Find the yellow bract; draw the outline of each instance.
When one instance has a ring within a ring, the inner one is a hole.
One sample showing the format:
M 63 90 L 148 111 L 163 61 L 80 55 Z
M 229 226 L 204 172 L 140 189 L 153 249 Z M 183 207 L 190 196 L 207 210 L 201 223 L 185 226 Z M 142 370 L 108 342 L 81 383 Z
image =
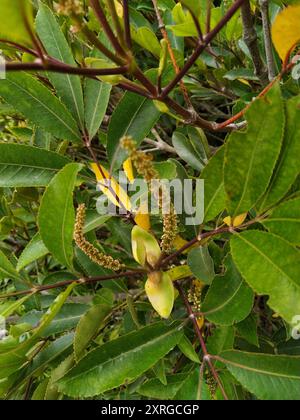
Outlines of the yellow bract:
M 273 42 L 278 53 L 282 60 L 284 61 L 291 50 L 300 40 L 300 6 L 290 6 L 281 11 L 276 18 L 272 28 L 272 34 Z
M 148 298 L 153 307 L 160 316 L 165 319 L 169 318 L 173 308 L 175 296 L 175 292 L 174 287 L 172 281 L 170 277 L 167 273 L 150 273 L 145 285 L 145 290 Z
M 135 226 L 132 231 L 132 252 L 135 259 L 140 265 L 145 266 L 148 262 L 153 268 L 160 258 L 161 254 L 161 250 L 157 241 L 153 235 L 138 226 Z
M 130 199 L 126 192 L 109 173 L 103 166 L 92 163 L 91 167 L 95 174 L 101 190 L 108 198 L 114 205 L 125 208 L 127 211 L 131 211 L 131 204 Z
M 229 216 L 227 217 L 223 220 L 226 225 L 230 227 L 238 227 L 242 225 L 245 221 L 247 217 L 247 215 L 249 214 L 245 213 L 238 216 L 233 219 Z

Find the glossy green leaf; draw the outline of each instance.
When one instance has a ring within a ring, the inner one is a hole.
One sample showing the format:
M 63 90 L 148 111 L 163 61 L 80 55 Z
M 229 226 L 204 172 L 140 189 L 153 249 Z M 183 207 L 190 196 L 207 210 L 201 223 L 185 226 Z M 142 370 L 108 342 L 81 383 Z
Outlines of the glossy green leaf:
M 97 349 L 91 352 L 79 362 L 77 366 L 69 372 L 64 378 L 59 381 L 59 390 L 67 395 L 75 397 L 85 397 L 97 395 L 114 388 L 126 382 L 131 382 L 154 365 L 171 350 L 175 347 L 181 337 L 181 329 L 176 323 L 168 327 L 161 323 L 157 323 L 128 334 L 103 345 Z
M 93 138 L 96 134 L 102 122 L 106 112 L 109 101 L 112 86 L 106 83 L 105 83 L 91 79 L 86 80 L 84 95 L 85 99 L 85 122 L 87 130 L 89 134 L 90 138 Z
M 211 257 L 207 246 L 201 246 L 194 249 L 188 254 L 188 264 L 192 272 L 196 278 L 210 285 L 215 276 L 214 263 Z
M 73 203 L 73 191 L 77 175 L 83 166 L 75 163 L 66 165 L 52 180 L 46 190 L 43 196 L 39 212 L 38 221 L 41 236 L 44 243 L 48 249 L 60 263 L 68 267 L 72 267 L 73 251 L 73 235 L 75 220 L 75 213 Z
M 163 385 L 159 379 L 155 378 L 150 379 L 146 381 L 139 387 L 137 391 L 139 394 L 151 399 L 158 400 L 173 400 L 177 392 L 186 378 L 186 374 L 176 374 L 174 375 L 167 376 L 167 385 Z
M 33 10 L 31 2 L 26 1 L 22 0 L 1 0 L 0 7 L 1 22 L 0 33 L 0 38 L 3 39 L 31 46 L 32 44 L 32 40 L 29 32 L 26 26 L 25 16 L 32 30 L 33 24 Z
M 261 354 L 247 353 L 236 351 L 230 351 L 222 354 L 222 358 L 225 362 L 228 369 L 241 384 L 253 394 L 262 400 L 300 400 L 300 357 L 277 356 Z
M 175 395 L 174 399 L 181 401 L 196 401 L 200 400 L 204 401 L 210 400 L 210 393 L 207 385 L 204 379 L 201 380 L 200 371 L 200 367 L 197 367 L 188 374 L 181 384 Z
M 235 236 L 231 241 L 231 248 L 234 261 L 242 275 L 255 292 L 261 295 L 268 295 L 270 298 L 268 302 L 269 306 L 289 323 L 292 323 L 293 318 L 300 313 L 300 252 L 287 242 L 279 237 L 272 234 L 260 231 L 249 231 Z
M 54 96 L 48 88 L 32 76 L 24 72 L 9 72 L 6 76 L 6 80 L 0 80 L 0 95 L 6 101 L 17 109 L 21 113 L 32 122 L 46 131 L 61 139 L 65 139 L 76 142 L 80 142 L 81 138 L 79 130 L 75 121 L 70 113 L 57 97 Z
M 74 351 L 76 360 L 78 360 L 83 356 L 84 351 L 91 341 L 96 335 L 100 329 L 105 319 L 109 314 L 111 310 L 111 306 L 103 304 L 99 304 L 101 305 L 96 305 L 89 309 L 87 313 L 83 316 L 77 326 L 74 341 Z
M 205 168 L 201 174 L 201 179 L 203 179 L 205 183 L 205 212 L 204 221 L 209 221 L 213 219 L 225 209 L 226 205 L 226 196 L 224 186 L 223 176 L 224 156 L 225 148 L 221 147 L 217 152 L 210 160 Z
M 121 149 L 119 142 L 122 137 L 127 135 L 132 137 L 138 145 L 143 141 L 160 117 L 160 113 L 150 100 L 144 98 L 132 93 L 126 93 L 123 97 L 113 113 L 109 126 L 107 141 L 107 150 L 110 161 L 113 163 L 115 168 L 119 168 L 127 156 L 126 152 Z
M 77 326 L 81 318 L 88 309 L 88 305 L 80 303 L 65 303 L 60 311 L 53 320 L 50 325 L 46 328 L 42 334 L 42 337 L 45 338 L 51 335 L 64 333 L 64 332 L 72 330 Z M 35 327 L 39 324 L 46 311 L 31 311 L 21 317 L 18 323 L 23 324 L 21 323 L 29 324 Z
M 40 2 L 38 13 L 36 19 L 36 27 L 37 33 L 41 40 L 48 54 L 61 62 L 75 67 L 76 65 L 72 52 L 62 31 L 53 13 L 47 6 Z M 55 88 L 58 95 L 71 113 L 73 117 L 82 129 L 84 126 L 84 110 L 83 95 L 80 77 L 66 74 L 48 73 L 48 77 Z
M 288 241 L 295 245 L 300 246 L 300 197 L 283 203 L 277 207 L 273 210 L 268 218 L 263 221 L 263 225 L 271 232 L 277 235 L 282 237 Z
M 174 132 L 172 139 L 173 145 L 176 151 L 180 158 L 184 160 L 190 166 L 196 170 L 200 171 L 203 169 L 207 162 L 203 156 L 203 147 L 199 140 L 192 137 L 188 137 L 180 132 Z
M 263 98 L 256 100 L 249 109 L 246 115 L 248 123 L 248 128 L 244 131 L 238 131 L 231 134 L 226 144 L 224 174 L 225 188 L 228 199 L 227 207 L 230 215 L 235 216 L 248 212 L 255 205 L 265 192 L 269 184 L 281 149 L 285 119 L 283 103 L 279 84 L 276 84 L 268 94 Z
M 206 318 L 213 323 L 226 326 L 232 325 L 245 319 L 251 311 L 254 301 L 254 295 L 252 291 L 245 282 L 236 268 L 231 258 L 227 258 L 225 262 L 226 271 L 225 275 L 216 276 L 209 290 L 201 309 L 205 314 Z
M 200 363 L 200 359 L 193 345 L 188 338 L 184 335 L 178 344 L 178 347 L 180 350 L 187 358 L 195 363 Z
M 25 249 L 23 251 L 18 260 L 17 269 L 17 271 L 20 271 L 28 265 L 42 257 L 46 256 L 49 252 L 47 248 L 45 247 L 44 242 L 43 242 L 39 233 L 37 233 L 27 245 Z
M 52 342 L 35 357 L 32 362 L 25 371 L 20 377 L 18 381 L 19 385 L 34 375 L 46 369 L 52 363 L 58 358 L 62 356 L 66 351 L 71 350 L 74 336 L 73 332 L 62 336 L 56 340 Z
M 261 209 L 267 209 L 275 204 L 287 194 L 293 183 L 296 179 L 300 172 L 299 164 L 300 146 L 300 97 L 298 96 L 294 98 L 292 98 L 287 102 L 286 109 L 286 129 L 281 154 L 272 178 L 268 191 L 261 204 Z
M 34 328 L 32 335 L 26 340 L 13 346 L 6 351 L 0 353 L 0 379 L 5 378 L 16 372 L 27 361 L 26 356 L 28 352 L 37 342 L 47 327 L 49 326 L 64 304 L 66 300 L 76 285 L 76 283 L 72 283 L 66 290 L 59 294 L 47 312 L 42 318 L 39 324 L 35 330 Z
M 14 279 L 18 280 L 21 278 L 20 277 L 17 271 L 13 265 L 9 260 L 5 254 L 0 250 L 0 278 L 3 279 L 7 278 L 8 279 Z
M 71 160 L 57 153 L 26 145 L 18 144 L 0 143 L 0 187 L 38 187 L 47 186 L 55 174 Z

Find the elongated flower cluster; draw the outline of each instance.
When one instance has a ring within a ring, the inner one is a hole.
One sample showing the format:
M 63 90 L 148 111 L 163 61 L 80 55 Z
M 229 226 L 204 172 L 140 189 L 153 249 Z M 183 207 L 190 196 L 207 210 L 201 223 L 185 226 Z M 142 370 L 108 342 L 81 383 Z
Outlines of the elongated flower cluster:
M 151 180 L 159 179 L 159 175 L 153 165 L 153 156 L 142 151 L 137 150 L 136 144 L 132 138 L 126 135 L 121 141 L 121 146 L 128 152 L 129 156 L 137 171 L 146 181 L 151 189 L 152 187 Z M 177 235 L 178 227 L 178 222 L 174 207 L 171 203 L 169 213 L 163 215 L 163 234 L 161 244 L 162 251 L 166 254 L 168 254 L 172 252 L 174 242 Z M 169 200 L 165 195 L 166 193 L 163 188 L 158 192 L 159 196 L 154 198 L 158 200 L 160 208 L 163 206 L 163 202 Z M 156 195 L 158 191 L 151 191 Z
M 71 16 L 71 15 L 75 16 L 79 16 L 83 14 L 83 9 L 82 2 L 79 0 L 60 0 L 60 2 L 58 6 L 57 7 L 57 12 L 60 14 L 67 16 Z
M 201 311 L 201 307 L 202 301 L 201 303 L 202 292 L 204 285 L 200 280 L 196 279 L 192 281 L 192 284 L 188 294 L 188 299 L 191 304 L 192 304 L 193 308 L 193 312 L 200 313 Z M 200 329 L 202 329 L 202 328 L 204 324 L 204 318 L 203 316 L 199 316 L 198 318 L 197 316 L 197 322 Z
M 93 245 L 86 240 L 84 236 L 83 229 L 85 220 L 86 210 L 85 205 L 81 204 L 78 208 L 76 216 L 76 220 L 74 234 L 74 239 L 76 244 L 90 259 L 101 267 L 115 271 L 120 271 L 123 267 L 120 261 L 115 259 L 108 255 L 106 255 L 101 252 Z

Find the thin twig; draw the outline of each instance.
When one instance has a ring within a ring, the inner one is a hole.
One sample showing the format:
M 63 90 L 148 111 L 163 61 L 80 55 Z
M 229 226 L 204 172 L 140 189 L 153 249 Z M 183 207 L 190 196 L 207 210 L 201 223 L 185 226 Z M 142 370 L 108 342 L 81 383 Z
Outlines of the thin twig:
M 193 322 L 194 329 L 198 339 L 201 346 L 204 357 L 203 359 L 203 363 L 207 363 L 210 369 L 212 374 L 220 389 L 225 400 L 229 400 L 225 390 L 217 372 L 212 362 L 212 358 L 207 349 L 206 344 L 201 331 L 198 325 L 196 317 L 190 304 L 186 296 L 182 287 L 179 283 L 176 283 L 176 287 L 186 308 L 189 318 Z
M 73 283 L 76 283 L 82 285 L 92 284 L 94 283 L 118 279 L 125 277 L 133 278 L 134 277 L 138 277 L 144 274 L 143 272 L 127 271 L 128 272 L 123 272 L 115 274 L 111 274 L 111 275 L 77 279 L 69 280 L 64 281 L 53 284 L 41 286 L 37 286 L 28 290 L 24 290 L 3 295 L 0 295 L 0 299 L 5 299 L 18 296 L 24 296 L 29 294 L 33 294 L 58 288 L 67 286 Z
M 264 37 L 264 41 L 268 71 L 269 81 L 272 81 L 276 76 L 276 69 L 274 56 L 273 51 L 271 32 L 270 26 L 269 5 L 269 0 L 259 0 L 261 11 L 263 27 Z
M 255 75 L 259 78 L 263 86 L 268 83 L 267 70 L 263 61 L 260 54 L 258 43 L 258 38 L 256 30 L 255 31 L 254 21 L 249 0 L 246 0 L 241 7 L 241 11 L 243 26 L 244 36 L 244 40 L 249 50 L 251 56 L 255 71 Z

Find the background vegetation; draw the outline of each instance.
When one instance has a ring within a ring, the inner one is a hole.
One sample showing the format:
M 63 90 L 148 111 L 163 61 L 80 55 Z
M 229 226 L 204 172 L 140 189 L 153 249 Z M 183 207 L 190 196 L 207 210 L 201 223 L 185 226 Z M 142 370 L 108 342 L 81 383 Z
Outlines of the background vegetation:
M 6 65 L 6 77 L 0 81 L 0 310 L 0 395 L 2 399 L 144 399 L 207 400 L 300 399 L 300 340 L 296 340 L 300 314 L 300 199 L 299 190 L 300 116 L 298 51 L 300 7 L 297 1 L 128 0 L 65 0 L 57 1 L 1 0 L 0 45 Z M 185 215 L 177 217 L 172 207 L 169 214 L 150 216 L 132 208 L 129 196 L 115 180 L 123 167 L 129 180 L 139 176 L 149 182 L 154 178 L 205 179 L 205 216 L 202 226 L 185 226 Z M 100 215 L 95 208 L 101 189 L 101 200 L 117 203 L 126 215 Z

